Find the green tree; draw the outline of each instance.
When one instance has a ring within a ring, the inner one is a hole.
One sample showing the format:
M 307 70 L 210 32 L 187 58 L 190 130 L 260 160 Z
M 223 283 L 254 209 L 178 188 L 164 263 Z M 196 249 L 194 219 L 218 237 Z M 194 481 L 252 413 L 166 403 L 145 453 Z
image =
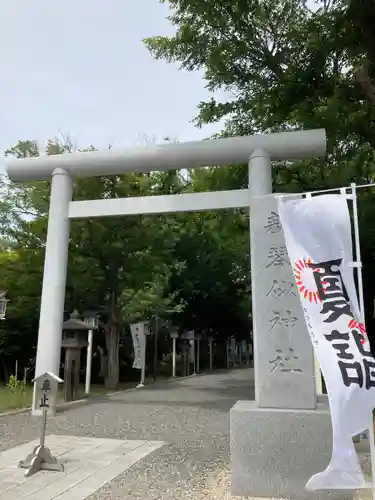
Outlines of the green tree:
M 358 66 L 354 72 L 354 78 L 362 88 L 364 96 L 373 104 L 375 104 L 375 87 L 374 83 L 375 71 L 375 37 L 373 28 L 375 21 L 375 4 L 373 0 L 347 0 L 348 7 L 346 15 L 348 25 L 347 32 L 349 36 L 349 46 L 351 50 L 351 54 L 358 59 Z
M 326 161 L 298 162 L 283 170 L 288 172 L 280 180 L 284 186 L 288 179 L 306 184 L 333 185 L 339 176 L 343 179 L 357 177 L 368 178 L 369 170 L 358 167 L 363 161 L 363 155 L 374 142 L 375 107 L 363 96 L 363 90 L 354 81 L 353 74 L 358 63 L 364 56 L 364 49 L 359 47 L 355 56 L 352 51 L 353 39 L 348 23 L 346 2 L 317 0 L 313 9 L 303 0 L 230 0 L 224 3 L 211 0 L 168 0 L 172 11 L 170 19 L 177 29 L 175 36 L 150 38 L 144 41 L 154 57 L 180 63 L 187 70 L 203 69 L 209 90 L 225 90 L 228 97 L 223 103 L 214 98 L 199 104 L 198 125 L 227 118 L 225 134 L 250 134 L 260 132 L 322 127 L 327 130 L 329 157 Z M 347 161 L 346 173 L 337 175 L 338 165 Z M 300 171 L 307 167 L 310 174 L 307 178 Z M 276 168 L 275 176 L 282 170 Z
M 316 0 L 313 4 L 304 0 L 230 0 L 224 3 L 211 0 L 166 0 L 171 9 L 170 19 L 177 31 L 172 37 L 159 36 L 146 39 L 145 43 L 154 57 L 177 63 L 188 71 L 203 70 L 210 91 L 224 90 L 227 96 L 222 101 L 212 98 L 200 104 L 196 124 L 201 125 L 225 119 L 226 125 L 222 135 L 239 135 L 299 129 L 326 128 L 328 154 L 326 159 L 275 164 L 273 171 L 275 190 L 295 192 L 346 186 L 353 182 L 365 184 L 374 182 L 375 110 L 375 94 L 374 89 L 375 63 L 373 23 L 375 12 L 374 0 Z M 360 191 L 359 207 L 365 278 L 366 301 L 371 315 L 373 309 L 375 241 L 371 222 L 375 216 L 373 194 Z M 215 170 L 212 175 L 220 184 L 220 177 L 232 187 L 241 187 L 246 177 L 246 167 Z
M 0 329 L 0 369 L 6 380 L 14 372 L 15 364 L 18 360 L 19 369 L 29 367 L 36 351 L 38 317 L 37 313 L 39 298 L 39 285 L 41 277 L 40 256 L 26 249 L 17 251 L 9 249 L 0 253 L 0 281 L 2 290 L 6 292 L 8 303 L 6 313 L 6 319 L 1 322 Z
M 118 218 L 75 221 L 71 226 L 71 239 L 67 282 L 66 307 L 68 311 L 78 307 L 80 310 L 100 306 L 103 311 L 107 360 L 106 387 L 114 390 L 118 385 L 119 368 L 118 354 L 121 318 L 121 311 L 119 300 L 123 287 L 142 287 L 150 253 L 149 249 L 154 232 L 144 217 L 126 217 L 124 221 Z M 38 183 L 16 184 L 5 181 L 2 211 L 3 215 L 3 233 L 16 248 L 28 249 L 39 257 L 39 295 L 47 225 L 49 194 L 49 183 Z M 75 199 L 90 199 L 122 197 L 145 193 L 150 183 L 149 176 L 132 174 L 116 177 L 103 177 L 77 180 L 75 184 Z M 19 143 L 7 152 L 19 158 L 38 155 L 39 151 L 35 142 L 25 141 Z M 72 147 L 69 142 L 49 141 L 46 148 L 46 154 L 60 154 L 71 151 Z M 35 311 L 39 310 L 39 299 Z

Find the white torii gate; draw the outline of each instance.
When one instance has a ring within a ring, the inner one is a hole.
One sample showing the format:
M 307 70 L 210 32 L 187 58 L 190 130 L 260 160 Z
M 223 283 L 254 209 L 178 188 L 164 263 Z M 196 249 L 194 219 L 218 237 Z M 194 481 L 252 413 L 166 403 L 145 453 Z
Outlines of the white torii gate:
M 80 218 L 189 211 L 210 210 L 245 207 L 250 207 L 251 197 L 272 194 L 272 181 L 271 160 L 280 161 L 324 156 L 326 151 L 326 136 L 324 130 L 311 130 L 279 133 L 261 136 L 246 136 L 142 147 L 120 151 L 83 152 L 6 161 L 9 179 L 16 182 L 52 179 L 42 292 L 35 377 L 47 372 L 59 373 L 63 316 L 68 254 L 70 219 Z M 144 172 L 191 168 L 196 167 L 240 164 L 249 162 L 249 189 L 215 192 L 83 201 L 72 201 L 74 178 L 121 174 L 127 172 Z

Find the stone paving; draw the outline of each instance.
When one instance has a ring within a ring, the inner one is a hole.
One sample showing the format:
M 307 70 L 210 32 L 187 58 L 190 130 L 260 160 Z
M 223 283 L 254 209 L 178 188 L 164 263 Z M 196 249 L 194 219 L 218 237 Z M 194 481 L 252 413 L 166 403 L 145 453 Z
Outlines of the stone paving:
M 75 474 L 68 484 L 77 483 L 77 496 L 67 483 L 59 480 L 58 495 L 52 496 L 55 486 L 41 493 L 30 489 L 25 500 L 43 500 L 53 498 L 57 500 L 173 500 L 234 500 L 230 493 L 229 456 L 229 410 L 238 399 L 253 399 L 253 371 L 248 369 L 238 369 L 227 372 L 218 372 L 208 375 L 201 375 L 134 391 L 126 391 L 65 412 L 49 419 L 46 445 L 63 457 L 68 456 L 67 443 L 75 448 L 69 459 L 82 462 L 82 453 L 91 453 L 90 459 L 91 469 Z M 56 483 L 57 473 L 39 473 L 25 482 L 22 477 L 24 471 L 15 467 L 15 463 L 26 456 L 39 436 L 40 420 L 27 413 L 0 417 L 0 468 L 6 466 L 8 478 L 0 477 L 0 500 L 23 500 L 24 496 L 5 496 L 5 490 L 12 486 L 10 479 L 16 474 L 18 493 L 27 490 L 26 484 L 43 483 L 42 475 L 48 476 L 50 484 Z M 369 500 L 373 496 L 368 489 L 353 494 L 354 500 Z M 67 466 L 66 471 L 72 474 L 82 466 L 76 462 Z M 129 453 L 119 457 L 119 450 L 122 446 Z M 22 445 L 22 449 L 13 448 Z M 99 455 L 95 452 L 101 448 Z
M 39 500 L 82 500 L 143 458 L 164 444 L 163 442 L 109 439 L 56 435 L 48 435 L 48 447 L 54 457 L 58 458 L 64 467 L 64 472 L 52 472 L 43 471 L 26 478 L 24 474 L 25 470 L 18 468 L 19 458 L 27 456 L 39 442 L 38 440 L 11 449 L 3 452 L 0 457 L 0 500 L 31 500 L 35 497 Z
M 117 469 L 112 480 L 89 496 L 87 500 L 139 500 L 171 500 L 209 498 L 207 487 L 211 480 L 229 469 L 229 410 L 237 400 L 254 398 L 252 370 L 240 369 L 228 372 L 221 372 L 188 378 L 171 383 L 120 393 L 63 413 L 49 420 L 48 434 L 53 435 L 71 436 L 74 442 L 75 436 L 96 438 L 160 442 L 166 443 L 135 463 L 131 468 L 119 474 Z M 27 413 L 4 417 L 0 417 L 0 451 L 38 439 L 40 423 L 38 419 Z M 47 436 L 46 445 L 50 445 Z

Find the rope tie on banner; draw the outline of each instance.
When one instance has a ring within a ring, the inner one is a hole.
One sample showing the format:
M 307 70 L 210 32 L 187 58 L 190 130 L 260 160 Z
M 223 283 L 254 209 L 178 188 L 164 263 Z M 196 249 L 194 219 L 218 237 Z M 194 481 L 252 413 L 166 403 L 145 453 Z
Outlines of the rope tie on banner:
M 348 267 L 353 268 L 362 268 L 362 262 L 354 261 L 348 263 Z

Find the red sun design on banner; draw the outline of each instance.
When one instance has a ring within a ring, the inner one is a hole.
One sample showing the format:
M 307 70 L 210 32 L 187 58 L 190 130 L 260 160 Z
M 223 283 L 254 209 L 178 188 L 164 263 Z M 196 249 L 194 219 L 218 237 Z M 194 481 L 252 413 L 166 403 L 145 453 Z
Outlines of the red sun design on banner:
M 293 269 L 295 277 L 297 287 L 302 297 L 312 303 L 318 304 L 321 300 L 318 293 L 313 275 L 312 269 L 307 265 L 311 264 L 311 259 L 302 258 L 295 262 Z M 324 285 L 327 283 L 323 282 L 321 283 Z
M 294 263 L 293 269 L 297 287 L 302 297 L 312 303 L 318 304 L 322 301 L 318 293 L 312 270 L 309 266 L 311 263 L 311 259 L 302 258 Z M 361 335 L 361 343 L 365 344 L 366 329 L 364 324 L 359 322 L 358 323 L 353 317 L 348 324 L 348 328 L 352 330 L 357 329 Z M 329 283 L 323 281 L 322 282 L 323 287 Z

